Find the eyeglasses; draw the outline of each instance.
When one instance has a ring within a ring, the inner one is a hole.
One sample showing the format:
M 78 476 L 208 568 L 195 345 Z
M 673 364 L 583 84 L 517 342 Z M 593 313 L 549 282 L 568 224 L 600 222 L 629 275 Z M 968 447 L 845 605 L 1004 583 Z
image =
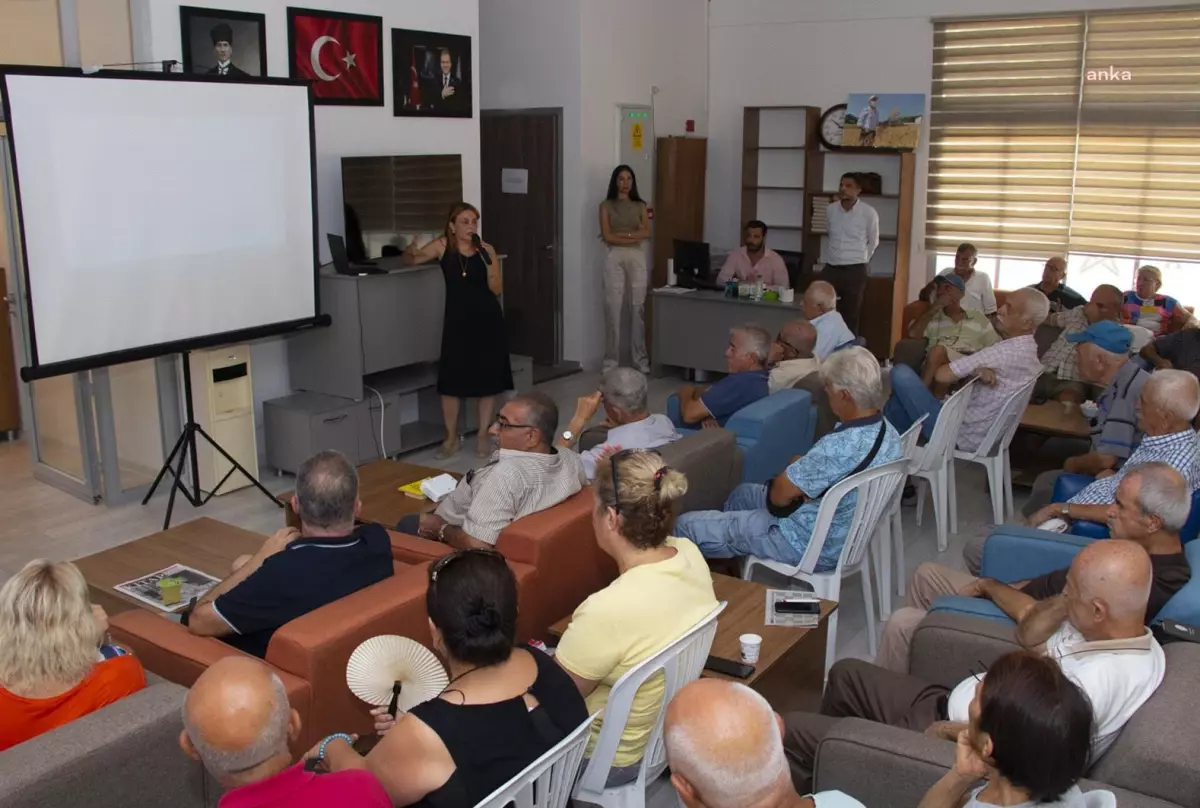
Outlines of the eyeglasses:
M 537 429 L 538 427 L 531 425 L 508 422 L 503 416 L 497 416 L 494 423 L 501 430 L 522 428 L 531 429 Z

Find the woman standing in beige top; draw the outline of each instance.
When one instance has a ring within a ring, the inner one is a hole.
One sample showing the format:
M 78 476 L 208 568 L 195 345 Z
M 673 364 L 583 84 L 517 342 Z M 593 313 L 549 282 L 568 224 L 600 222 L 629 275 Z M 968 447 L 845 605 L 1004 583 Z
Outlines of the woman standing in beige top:
M 619 365 L 621 312 L 627 282 L 631 291 L 631 344 L 632 362 L 639 371 L 647 374 L 650 369 L 646 347 L 644 314 L 648 280 L 648 274 L 644 243 L 651 237 L 647 206 L 639 197 L 634 171 L 628 165 L 620 165 L 612 172 L 606 200 L 601 203 L 599 213 L 602 240 L 609 246 L 603 276 L 605 300 L 606 342 L 604 369 L 608 370 Z

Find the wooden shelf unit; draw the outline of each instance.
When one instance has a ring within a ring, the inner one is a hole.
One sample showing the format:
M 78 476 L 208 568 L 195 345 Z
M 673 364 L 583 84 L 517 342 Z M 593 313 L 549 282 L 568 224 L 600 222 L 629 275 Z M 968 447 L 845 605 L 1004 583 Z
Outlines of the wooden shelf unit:
M 823 149 L 818 138 L 821 108 L 810 106 L 745 107 L 744 111 L 741 222 L 760 219 L 780 236 L 768 237 L 770 246 L 802 251 L 800 291 L 814 278 L 813 266 L 820 260 L 825 232 L 814 229 L 814 211 L 825 205 L 835 189 L 826 187 L 827 161 L 835 161 L 830 173 L 832 185 L 846 171 L 877 172 L 883 177 L 884 193 L 862 195 L 862 199 L 880 213 L 881 243 L 873 259 L 864 301 L 861 328 L 869 348 L 880 358 L 890 356 L 893 346 L 899 340 L 903 309 L 907 302 L 909 265 L 912 242 L 913 190 L 915 175 L 915 154 L 910 151 L 863 147 L 848 147 L 835 150 Z M 802 165 L 795 166 L 795 176 L 771 174 L 769 182 L 760 183 L 760 171 L 767 154 L 803 154 Z M 764 199 L 770 200 L 769 207 L 801 211 L 797 219 L 764 214 Z M 779 123 L 790 117 L 795 119 L 794 131 L 780 131 Z M 763 133 L 776 142 L 804 144 L 783 146 L 763 143 Z

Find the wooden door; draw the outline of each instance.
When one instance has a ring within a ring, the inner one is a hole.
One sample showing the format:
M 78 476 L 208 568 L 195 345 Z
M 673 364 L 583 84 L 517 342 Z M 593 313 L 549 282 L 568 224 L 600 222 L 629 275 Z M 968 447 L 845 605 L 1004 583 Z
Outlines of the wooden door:
M 530 356 L 539 364 L 555 364 L 561 358 L 561 239 L 562 219 L 560 189 L 561 110 L 486 111 L 481 112 L 482 234 L 504 256 L 504 305 L 510 353 Z

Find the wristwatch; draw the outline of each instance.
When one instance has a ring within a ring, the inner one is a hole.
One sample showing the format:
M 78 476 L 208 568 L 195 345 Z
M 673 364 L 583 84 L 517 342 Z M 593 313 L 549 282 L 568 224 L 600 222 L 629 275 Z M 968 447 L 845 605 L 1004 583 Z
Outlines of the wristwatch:
M 1064 518 L 1070 518 L 1069 506 L 1069 502 L 1063 502 L 1061 505 L 1061 513 Z
M 573 443 L 577 436 L 569 429 L 563 432 L 561 436 L 567 443 Z

